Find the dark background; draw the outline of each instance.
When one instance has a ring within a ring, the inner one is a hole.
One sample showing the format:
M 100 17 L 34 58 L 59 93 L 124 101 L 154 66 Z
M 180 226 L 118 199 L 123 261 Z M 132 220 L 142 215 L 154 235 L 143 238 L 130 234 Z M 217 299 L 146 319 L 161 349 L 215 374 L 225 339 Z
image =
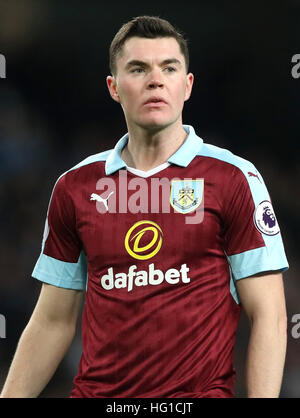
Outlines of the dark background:
M 254 163 L 263 176 L 270 192 L 281 229 L 290 266 L 284 277 L 288 314 L 288 350 L 281 397 L 300 397 L 300 340 L 292 337 L 292 315 L 300 313 L 299 218 L 300 203 L 299 192 L 300 169 L 299 160 L 299 106 L 300 80 L 292 77 L 292 56 L 300 52 L 300 1 L 215 1 L 209 0 L 176 2 L 156 1 L 146 2 L 100 1 L 0 0 L 0 53 L 7 57 L 6 79 L 0 79 L 0 311 L 6 318 L 6 339 L 0 339 L 0 390 L 3 384 L 20 335 L 29 319 L 38 297 L 41 285 L 30 276 L 40 252 L 42 236 L 48 203 L 53 186 L 58 176 L 89 155 L 113 147 L 115 143 L 127 130 L 121 107 L 110 98 L 104 78 L 109 74 L 108 51 L 111 40 L 122 24 L 138 15 L 150 14 L 165 18 L 185 33 L 189 41 L 191 63 L 190 70 L 195 76 L 193 92 L 184 109 L 183 122 L 194 126 L 196 131 L 206 142 L 226 148 Z M 79 322 L 77 336 L 55 375 L 41 396 L 46 397 L 67 397 L 72 386 L 72 379 L 77 370 L 81 347 Z M 235 352 L 235 365 L 237 370 L 236 397 L 245 397 L 244 368 L 249 332 L 248 322 L 243 314 L 239 327 Z

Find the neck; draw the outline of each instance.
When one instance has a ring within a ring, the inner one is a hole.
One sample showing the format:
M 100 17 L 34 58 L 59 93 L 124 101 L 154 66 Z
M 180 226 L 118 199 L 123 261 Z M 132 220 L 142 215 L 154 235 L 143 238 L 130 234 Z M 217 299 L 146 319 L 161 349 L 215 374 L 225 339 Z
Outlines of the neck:
M 178 149 L 182 145 L 186 138 L 187 134 L 181 123 L 174 126 L 172 125 L 157 131 L 151 131 L 138 127 L 133 129 L 128 127 L 129 138 L 127 146 L 122 150 L 122 158 L 128 166 L 141 170 L 146 171 L 150 170 L 166 162 Z

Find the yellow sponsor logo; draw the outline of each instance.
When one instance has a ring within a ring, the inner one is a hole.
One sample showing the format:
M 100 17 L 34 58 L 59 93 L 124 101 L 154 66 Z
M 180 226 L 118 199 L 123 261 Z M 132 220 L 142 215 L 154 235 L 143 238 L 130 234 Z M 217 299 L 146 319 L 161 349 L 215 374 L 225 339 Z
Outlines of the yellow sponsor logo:
M 143 260 L 149 259 L 156 255 L 159 251 L 162 245 L 162 236 L 163 234 L 161 228 L 155 222 L 143 220 L 135 223 L 128 231 L 125 238 L 125 247 L 127 251 L 132 257 L 136 259 Z M 140 247 L 140 241 L 149 230 L 153 235 L 151 241 L 144 245 Z M 144 228 L 140 229 L 141 226 L 145 226 Z

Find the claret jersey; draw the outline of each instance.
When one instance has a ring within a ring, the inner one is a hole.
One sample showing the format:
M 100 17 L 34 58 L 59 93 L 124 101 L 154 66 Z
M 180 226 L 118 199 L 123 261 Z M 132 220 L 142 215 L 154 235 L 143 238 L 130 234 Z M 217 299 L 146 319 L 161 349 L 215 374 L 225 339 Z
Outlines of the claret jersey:
M 82 323 L 82 355 L 70 397 L 196 397 L 232 397 L 235 378 L 233 358 L 235 339 L 241 308 L 235 282 L 260 272 L 286 270 L 288 266 L 278 224 L 267 189 L 260 174 L 252 164 L 226 150 L 205 143 L 196 135 L 192 126 L 183 125 L 188 135 L 184 143 L 165 163 L 153 170 L 145 172 L 127 167 L 121 157 L 121 152 L 128 140 L 128 134 L 121 138 L 114 149 L 89 157 L 61 176 L 56 183 L 49 204 L 41 254 L 32 274 L 35 279 L 60 287 L 86 291 Z

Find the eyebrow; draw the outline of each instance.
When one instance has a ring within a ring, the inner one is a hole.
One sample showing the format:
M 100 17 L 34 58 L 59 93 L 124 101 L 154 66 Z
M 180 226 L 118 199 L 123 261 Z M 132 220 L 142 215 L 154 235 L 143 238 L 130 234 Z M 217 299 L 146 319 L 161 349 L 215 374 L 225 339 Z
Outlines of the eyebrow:
M 132 60 L 128 62 L 125 67 L 127 69 L 134 66 L 142 66 L 146 67 L 149 66 L 146 62 L 139 60 Z M 171 64 L 177 64 L 181 66 L 183 64 L 176 58 L 170 58 L 165 60 L 160 63 L 161 66 Z

